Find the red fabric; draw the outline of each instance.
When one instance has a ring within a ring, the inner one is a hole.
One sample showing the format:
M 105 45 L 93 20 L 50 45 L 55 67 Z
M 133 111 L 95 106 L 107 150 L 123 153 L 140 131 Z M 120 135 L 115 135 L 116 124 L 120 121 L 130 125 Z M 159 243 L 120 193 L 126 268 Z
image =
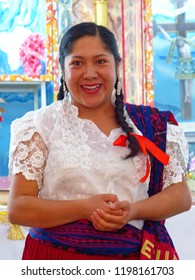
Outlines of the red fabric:
M 172 124 L 178 125 L 178 123 L 173 114 L 171 114 L 173 113 L 169 114 L 168 121 L 171 125 Z
M 140 254 L 140 259 L 143 260 L 179 260 L 179 257 L 175 249 L 168 243 L 164 243 L 156 239 L 154 234 L 144 231 L 142 246 Z
M 94 256 L 78 253 L 73 250 L 65 250 L 55 247 L 54 247 L 47 243 L 40 240 L 34 239 L 29 235 L 28 234 L 25 243 L 24 251 L 23 253 L 22 260 L 138 260 L 140 256 L 136 255 L 127 257 L 121 256 L 123 257 L 113 257 L 109 256 L 93 255 Z
M 140 148 L 146 157 L 147 161 L 146 172 L 144 176 L 140 180 L 140 182 L 145 182 L 148 177 L 150 173 L 150 165 L 149 163 L 147 150 L 156 157 L 159 161 L 165 165 L 167 165 L 169 160 L 169 156 L 160 149 L 151 141 L 147 138 L 143 136 L 132 133 L 129 134 L 133 136 L 137 139 L 137 140 L 139 144 Z M 123 135 L 121 135 L 114 141 L 113 145 L 115 146 L 119 146 L 126 147 L 127 136 Z

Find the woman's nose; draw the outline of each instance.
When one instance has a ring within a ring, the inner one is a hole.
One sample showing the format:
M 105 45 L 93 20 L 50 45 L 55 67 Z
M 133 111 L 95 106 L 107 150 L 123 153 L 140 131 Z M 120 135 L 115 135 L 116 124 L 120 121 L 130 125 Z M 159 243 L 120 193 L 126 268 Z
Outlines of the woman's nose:
M 85 79 L 93 79 L 98 77 L 98 75 L 96 67 L 92 64 L 88 64 L 88 66 L 87 64 L 84 71 L 84 75 L 83 75 Z

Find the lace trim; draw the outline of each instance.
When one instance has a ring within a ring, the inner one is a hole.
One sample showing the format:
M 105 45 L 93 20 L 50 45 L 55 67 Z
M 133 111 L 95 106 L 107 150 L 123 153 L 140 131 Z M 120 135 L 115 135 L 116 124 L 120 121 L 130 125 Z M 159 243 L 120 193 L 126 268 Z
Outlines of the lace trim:
M 31 111 L 24 115 L 23 117 L 12 122 L 11 129 L 11 136 L 9 156 L 9 178 L 14 174 L 22 173 L 26 179 L 31 180 L 36 180 L 39 188 L 41 187 L 43 178 L 43 172 L 45 165 L 48 152 L 45 144 L 34 125 L 34 121 L 33 119 L 35 112 Z
M 68 155 L 67 156 L 66 158 L 64 167 L 77 167 L 81 166 L 84 168 L 90 169 L 90 168 L 92 164 L 90 160 L 89 159 L 89 154 L 91 150 L 91 149 L 87 143 L 88 137 L 88 136 L 84 131 L 85 121 L 81 120 L 83 119 L 78 118 L 78 109 L 77 107 L 70 104 L 64 102 L 64 107 L 63 114 L 60 115 L 60 120 L 62 124 L 63 129 L 59 127 L 59 131 L 60 129 L 62 134 L 64 144 L 63 147 L 63 152 Z
M 181 127 L 169 124 L 168 123 L 167 134 L 167 143 L 166 152 L 170 157 L 169 163 L 168 165 L 164 167 L 164 175 L 163 173 L 164 182 L 163 186 L 165 188 L 169 186 L 174 183 L 177 183 L 182 181 L 182 175 L 185 175 L 188 161 L 188 144 L 183 131 Z
M 42 183 L 43 177 L 43 171 L 45 166 L 47 155 L 47 149 L 42 139 L 39 134 L 35 132 L 30 140 L 25 142 L 20 142 L 17 147 L 15 153 L 16 156 L 13 155 L 13 171 L 11 171 L 15 174 L 22 172 L 26 179 L 31 180 L 36 180 L 38 184 L 38 188 L 40 189 Z

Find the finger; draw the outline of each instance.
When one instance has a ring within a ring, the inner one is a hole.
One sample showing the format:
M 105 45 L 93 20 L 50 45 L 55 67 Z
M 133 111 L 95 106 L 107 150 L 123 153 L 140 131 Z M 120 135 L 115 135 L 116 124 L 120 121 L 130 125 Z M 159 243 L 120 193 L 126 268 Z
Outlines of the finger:
M 119 203 L 120 202 L 109 202 L 109 209 L 112 211 L 105 211 L 113 215 L 115 215 L 119 216 L 123 215 L 123 210 Z
M 109 203 L 109 208 L 113 210 L 116 210 L 122 208 L 118 205 L 120 205 L 119 202 L 109 202 L 108 205 Z
M 114 202 L 118 201 L 118 199 L 117 195 L 113 194 L 104 194 L 104 201 L 109 203 L 110 202 Z
M 118 205 L 117 206 L 113 206 L 117 208 L 118 207 L 120 209 L 126 210 L 130 208 L 129 207 L 130 203 L 127 201 L 119 201 L 114 203 Z
M 99 217 L 98 219 L 96 218 L 94 218 L 92 222 L 95 229 L 99 231 L 115 231 L 121 228 L 122 227 L 116 224 L 108 223 L 104 220 Z
M 95 214 L 96 222 L 97 220 L 100 224 L 105 226 L 105 223 L 111 225 L 111 224 L 116 226 L 120 225 L 120 226 L 122 225 L 123 227 L 124 223 L 124 215 L 120 215 L 120 216 L 110 214 L 105 212 L 101 209 L 97 209 Z

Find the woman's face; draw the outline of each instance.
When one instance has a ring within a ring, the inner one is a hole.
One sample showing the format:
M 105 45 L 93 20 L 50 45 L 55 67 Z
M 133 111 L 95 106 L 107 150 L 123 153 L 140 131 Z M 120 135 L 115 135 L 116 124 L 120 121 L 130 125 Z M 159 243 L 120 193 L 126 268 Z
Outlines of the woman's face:
M 65 82 L 69 91 L 71 95 L 72 103 L 81 109 L 85 107 L 92 108 L 98 107 L 107 104 L 111 104 L 111 95 L 116 81 L 117 69 L 115 61 L 113 54 L 106 50 L 100 38 L 95 36 L 85 36 L 76 41 L 73 46 L 71 53 L 65 58 L 64 65 L 64 76 Z

